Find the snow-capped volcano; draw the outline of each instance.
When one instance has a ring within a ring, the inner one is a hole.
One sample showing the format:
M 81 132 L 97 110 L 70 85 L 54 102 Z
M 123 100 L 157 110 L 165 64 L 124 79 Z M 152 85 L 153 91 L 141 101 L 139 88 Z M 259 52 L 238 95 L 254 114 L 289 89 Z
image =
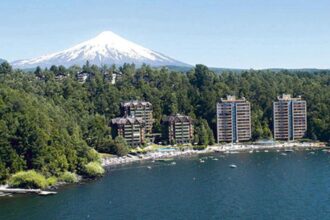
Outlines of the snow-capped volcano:
M 79 44 L 66 50 L 26 60 L 20 60 L 12 62 L 12 65 L 17 68 L 30 68 L 38 66 L 43 67 L 49 67 L 52 65 L 62 65 L 68 67 L 76 64 L 81 65 L 85 64 L 87 60 L 92 64 L 101 65 L 105 64 L 110 65 L 112 64 L 121 65 L 125 63 L 134 63 L 138 66 L 144 63 L 154 66 L 190 66 L 186 64 L 154 51 L 143 47 L 127 40 L 117 35 L 110 31 L 105 31 L 94 38 Z

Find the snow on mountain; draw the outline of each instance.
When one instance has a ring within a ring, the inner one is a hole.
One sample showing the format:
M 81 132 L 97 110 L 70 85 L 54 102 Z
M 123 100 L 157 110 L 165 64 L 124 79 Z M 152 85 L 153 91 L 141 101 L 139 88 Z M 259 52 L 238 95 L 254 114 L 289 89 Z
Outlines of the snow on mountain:
M 81 65 L 85 64 L 87 60 L 92 64 L 101 65 L 105 64 L 110 65 L 112 64 L 121 65 L 125 63 L 135 63 L 138 67 L 144 63 L 154 66 L 189 66 L 189 65 L 176 60 L 162 54 L 138 45 L 123 38 L 110 31 L 105 31 L 92 39 L 79 44 L 66 50 L 30 59 L 14 61 L 10 64 L 17 68 L 30 68 L 38 66 L 43 67 L 49 67 L 52 65 L 62 65 L 68 67 L 76 64 Z

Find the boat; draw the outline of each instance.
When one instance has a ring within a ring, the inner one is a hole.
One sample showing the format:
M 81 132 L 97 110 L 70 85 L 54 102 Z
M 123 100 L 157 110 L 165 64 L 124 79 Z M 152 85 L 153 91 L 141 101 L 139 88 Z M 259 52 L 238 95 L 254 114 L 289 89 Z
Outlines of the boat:
M 283 152 L 281 154 L 282 156 L 286 156 L 287 154 Z
M 237 165 L 233 164 L 229 165 L 230 168 L 237 168 Z
M 293 152 L 294 150 L 290 148 L 286 149 L 285 148 L 285 152 Z
M 170 165 L 176 165 L 176 162 L 174 161 L 170 163 L 172 164 Z
M 57 194 L 57 192 L 51 191 L 42 191 L 38 193 L 38 195 L 43 196 L 53 195 Z
M 265 153 L 266 151 L 266 153 L 270 151 L 266 150 L 264 150 Z
M 175 160 L 172 158 L 159 158 L 161 159 L 156 159 L 156 161 L 161 162 L 169 162 Z
M 152 167 L 151 166 L 147 166 L 148 169 L 152 169 Z
M 253 150 L 250 150 L 249 153 L 253 153 Z
M 213 158 L 213 160 L 217 161 L 219 159 L 217 158 Z
M 204 160 L 200 160 L 200 163 L 204 163 L 205 161 Z

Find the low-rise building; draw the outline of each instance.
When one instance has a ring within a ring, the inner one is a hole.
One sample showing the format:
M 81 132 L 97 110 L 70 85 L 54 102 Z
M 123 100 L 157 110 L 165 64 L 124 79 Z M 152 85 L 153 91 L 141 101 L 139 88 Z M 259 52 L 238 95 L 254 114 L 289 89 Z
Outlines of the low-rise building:
M 115 85 L 117 81 L 119 81 L 122 77 L 122 73 L 119 71 L 113 70 L 115 71 L 109 72 L 105 72 L 104 75 L 104 79 L 106 82 L 110 82 L 113 85 Z
M 78 82 L 83 83 L 85 83 L 88 78 L 93 74 L 85 71 L 83 71 L 78 73 L 77 74 L 77 78 Z
M 153 110 L 152 105 L 150 102 L 142 101 L 138 101 L 137 100 L 133 101 L 121 102 L 121 107 L 122 115 L 127 116 L 133 116 L 137 118 L 142 118 L 145 123 L 145 130 L 147 134 L 151 134 L 154 120 L 153 119 Z
M 144 144 L 145 140 L 144 122 L 143 122 L 142 118 L 141 118 L 126 116 L 127 117 L 123 117 L 115 118 L 111 120 L 111 124 L 113 131 L 113 135 L 116 136 L 122 136 L 130 146 L 135 147 Z
M 302 100 L 301 96 L 294 98 L 289 94 L 285 94 L 277 97 L 278 101 L 273 102 L 273 122 L 274 140 L 293 140 L 303 138 L 306 132 L 307 128 L 307 105 L 305 100 Z
M 250 103 L 244 98 L 238 99 L 234 96 L 227 96 L 227 99 L 222 99 L 217 105 L 217 139 L 218 143 L 223 142 L 236 142 L 247 141 L 251 139 L 251 114 Z
M 188 116 L 177 114 L 175 115 L 166 117 L 163 122 L 165 131 L 164 133 L 169 143 L 174 144 L 180 144 L 191 143 L 193 139 L 194 132 L 192 119 Z
M 69 76 L 63 73 L 59 73 L 55 75 L 55 80 L 60 81 L 61 81 L 67 78 Z

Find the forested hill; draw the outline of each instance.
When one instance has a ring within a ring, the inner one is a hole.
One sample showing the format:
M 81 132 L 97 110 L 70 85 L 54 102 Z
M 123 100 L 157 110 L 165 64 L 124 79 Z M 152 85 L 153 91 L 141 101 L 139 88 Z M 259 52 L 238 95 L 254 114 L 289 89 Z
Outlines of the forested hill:
M 38 68 L 32 73 L 28 74 L 20 70 L 13 70 L 7 62 L 0 64 L 0 180 L 19 170 L 32 169 L 51 175 L 68 170 L 72 172 L 82 172 L 84 164 L 92 161 L 90 147 L 100 151 L 120 154 L 111 137 L 111 130 L 108 126 L 110 119 L 119 115 L 120 102 L 124 100 L 141 99 L 149 101 L 153 104 L 155 121 L 154 132 L 161 133 L 160 123 L 163 116 L 178 113 L 188 114 L 195 119 L 196 133 L 195 141 L 204 145 L 213 143 L 216 124 L 216 103 L 220 98 L 230 94 L 246 97 L 252 104 L 252 117 L 253 139 L 272 138 L 272 103 L 280 93 L 290 93 L 294 95 L 301 95 L 308 102 L 308 125 L 307 138 L 329 141 L 330 137 L 330 71 L 302 72 L 279 71 L 275 73 L 271 71 L 244 71 L 240 73 L 225 72 L 221 74 L 216 74 L 203 65 L 198 65 L 187 73 L 171 71 L 165 68 L 161 69 L 154 69 L 144 65 L 137 70 L 134 65 L 125 64 L 121 67 L 101 67 L 85 65 L 81 67 L 74 66 L 67 69 L 62 66 L 42 70 Z M 85 84 L 78 82 L 76 78 L 77 73 L 83 71 L 91 73 Z M 114 86 L 106 77 L 115 71 L 123 73 Z

